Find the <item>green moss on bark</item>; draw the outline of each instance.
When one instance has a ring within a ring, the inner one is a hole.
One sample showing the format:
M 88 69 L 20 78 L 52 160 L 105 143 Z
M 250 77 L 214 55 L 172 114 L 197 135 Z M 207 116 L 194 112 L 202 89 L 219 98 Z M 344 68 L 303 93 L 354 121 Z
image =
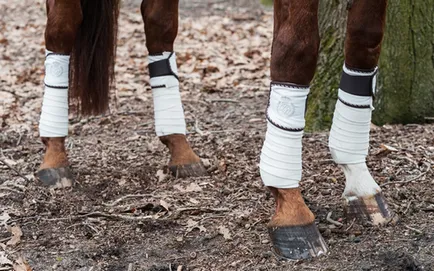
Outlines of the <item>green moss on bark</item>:
M 373 119 L 375 124 L 396 123 L 423 123 L 429 117 L 434 117 L 434 0 L 419 1 L 415 0 L 407 1 L 389 1 L 387 24 L 387 29 L 383 45 L 380 61 L 379 93 L 375 103 L 376 108 Z

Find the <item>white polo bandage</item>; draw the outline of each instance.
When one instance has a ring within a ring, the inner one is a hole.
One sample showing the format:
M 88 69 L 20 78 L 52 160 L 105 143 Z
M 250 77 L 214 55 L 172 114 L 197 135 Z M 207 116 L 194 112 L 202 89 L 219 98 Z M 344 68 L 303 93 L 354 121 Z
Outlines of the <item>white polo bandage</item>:
M 260 172 L 264 185 L 277 188 L 293 188 L 298 187 L 302 176 L 302 140 L 305 123 L 306 100 L 309 93 L 309 88 L 290 84 L 272 83 L 270 92 L 269 105 L 267 111 L 267 131 L 260 158 Z
M 152 71 L 151 74 L 150 83 L 152 88 L 154 105 L 154 110 L 155 128 L 157 136 L 163 136 L 173 134 L 186 134 L 186 126 L 183 107 L 179 87 L 179 82 L 177 76 L 178 74 L 175 53 L 168 52 L 164 52 L 160 55 L 149 55 L 149 64 L 156 63 L 164 63 L 171 74 L 163 73 L 158 74 L 157 70 L 157 76 L 153 76 Z
M 69 74 L 69 65 L 70 57 L 67 55 L 56 54 L 47 50 L 46 52 L 45 69 L 45 75 L 44 82 L 45 86 L 42 109 L 40 118 L 39 127 L 40 137 L 66 137 L 68 134 L 68 96 Z
M 358 90 L 359 93 L 364 92 L 363 96 L 351 94 L 348 92 L 358 92 L 348 89 L 342 90 L 342 82 L 338 94 L 338 99 L 334 113 L 333 122 L 329 138 L 329 147 L 334 161 L 339 164 L 351 164 L 364 163 L 369 150 L 369 138 L 371 118 L 373 107 L 373 99 L 372 95 L 375 91 L 377 69 L 371 72 L 362 72 L 351 70 L 344 66 L 344 71 L 348 84 L 346 84 L 346 88 L 361 88 L 362 90 Z M 365 86 L 364 91 L 360 86 L 363 82 Z

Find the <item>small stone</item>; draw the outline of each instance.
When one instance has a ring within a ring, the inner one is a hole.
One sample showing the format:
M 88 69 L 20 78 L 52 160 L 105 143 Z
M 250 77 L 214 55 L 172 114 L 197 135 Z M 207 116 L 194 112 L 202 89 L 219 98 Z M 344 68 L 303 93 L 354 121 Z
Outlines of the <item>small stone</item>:
M 249 224 L 245 224 L 245 228 L 248 229 L 252 226 Z
M 269 240 L 265 239 L 260 242 L 263 244 L 268 244 L 269 242 Z

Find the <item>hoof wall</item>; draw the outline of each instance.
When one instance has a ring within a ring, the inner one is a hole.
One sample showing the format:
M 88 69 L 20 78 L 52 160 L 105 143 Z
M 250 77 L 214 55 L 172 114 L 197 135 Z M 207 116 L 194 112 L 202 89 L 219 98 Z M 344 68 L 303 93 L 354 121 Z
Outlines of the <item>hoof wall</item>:
M 60 168 L 50 168 L 39 170 L 39 171 L 35 173 L 35 177 L 40 181 L 41 181 L 43 185 L 49 187 L 49 188 L 60 189 L 70 187 L 72 186 L 74 182 L 71 170 L 67 167 L 62 167 Z
M 274 227 L 270 227 L 268 231 L 274 248 L 274 252 L 279 259 L 290 260 L 298 260 L 316 257 L 327 253 L 327 246 L 316 226 L 313 222 L 312 224 L 301 226 Z
M 382 193 L 379 193 L 369 197 L 365 197 L 347 196 L 345 199 L 345 211 L 347 218 L 351 220 L 355 219 L 362 223 L 369 223 L 375 225 L 385 225 L 391 223 L 396 223 L 398 219 L 389 209 L 389 208 Z
M 203 162 L 198 162 L 200 163 L 189 164 L 187 165 L 169 166 L 169 170 L 171 174 L 177 178 L 196 177 L 206 176 L 209 175 L 206 169 L 202 163 Z

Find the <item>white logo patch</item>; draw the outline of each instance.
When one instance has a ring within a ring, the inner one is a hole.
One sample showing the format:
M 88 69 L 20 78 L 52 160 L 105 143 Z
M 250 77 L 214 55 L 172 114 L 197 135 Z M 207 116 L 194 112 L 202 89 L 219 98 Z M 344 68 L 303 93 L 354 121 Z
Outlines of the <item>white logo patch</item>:
M 53 76 L 58 77 L 59 77 L 64 73 L 63 68 L 59 62 L 52 62 L 48 67 L 48 73 Z
M 281 99 L 278 104 L 277 109 L 278 113 L 283 116 L 288 117 L 292 116 L 294 114 L 295 108 L 292 102 L 291 103 L 291 98 L 287 97 L 281 97 Z

